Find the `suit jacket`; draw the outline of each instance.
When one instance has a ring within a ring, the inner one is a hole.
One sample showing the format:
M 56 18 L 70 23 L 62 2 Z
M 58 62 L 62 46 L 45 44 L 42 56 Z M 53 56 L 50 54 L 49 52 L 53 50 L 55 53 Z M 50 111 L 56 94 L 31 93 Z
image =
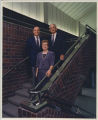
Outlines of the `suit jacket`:
M 41 44 L 42 38 L 40 38 L 40 47 L 38 47 L 37 43 L 36 45 L 35 37 L 33 35 L 31 38 L 27 40 L 27 56 L 31 57 L 30 58 L 30 60 L 32 67 L 35 67 L 36 63 L 36 59 L 37 55 L 42 49 L 41 48 Z
M 49 50 L 54 52 L 55 54 L 55 58 L 56 62 L 55 60 L 56 63 L 59 59 L 61 54 L 65 54 L 66 50 L 65 42 L 63 34 L 59 32 L 57 32 L 54 44 L 52 47 L 51 35 L 49 38 Z

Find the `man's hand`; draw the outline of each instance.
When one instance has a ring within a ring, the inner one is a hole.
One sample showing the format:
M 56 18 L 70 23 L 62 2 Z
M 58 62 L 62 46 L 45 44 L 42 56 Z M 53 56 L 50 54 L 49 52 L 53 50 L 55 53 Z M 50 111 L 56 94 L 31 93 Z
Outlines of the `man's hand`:
M 60 56 L 60 60 L 63 61 L 64 59 L 64 55 L 62 53 Z
M 38 68 L 36 68 L 36 78 L 38 74 Z
M 49 77 L 50 77 L 51 73 L 51 70 L 49 70 L 46 72 L 46 76 Z

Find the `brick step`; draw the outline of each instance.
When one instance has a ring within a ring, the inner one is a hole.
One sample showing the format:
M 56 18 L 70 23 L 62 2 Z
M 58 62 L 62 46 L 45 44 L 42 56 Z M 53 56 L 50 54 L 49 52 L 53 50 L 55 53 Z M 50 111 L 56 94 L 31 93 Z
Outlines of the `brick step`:
M 32 88 L 33 85 L 32 84 L 28 82 L 29 83 L 24 83 L 23 86 L 23 88 L 29 89 Z
M 96 89 L 88 88 L 82 88 L 82 95 L 83 95 L 96 98 Z
M 18 107 L 15 105 L 9 103 L 4 105 L 3 106 L 3 114 L 4 112 L 3 117 L 18 117 Z
M 22 96 L 16 95 L 15 96 L 8 98 L 8 102 L 13 104 L 17 106 L 19 106 L 23 101 L 27 101 L 29 99 L 27 98 Z
M 8 114 L 3 113 L 2 116 L 3 118 L 7 118 L 11 116 L 6 115 Z
M 22 96 L 28 98 L 29 98 L 29 96 L 28 89 L 24 88 L 16 91 L 16 95 Z
M 75 104 L 82 108 L 91 113 L 96 114 L 96 98 L 92 97 L 84 96 L 78 96 L 75 102 Z M 85 112 L 80 110 L 80 113 L 83 115 L 89 115 Z

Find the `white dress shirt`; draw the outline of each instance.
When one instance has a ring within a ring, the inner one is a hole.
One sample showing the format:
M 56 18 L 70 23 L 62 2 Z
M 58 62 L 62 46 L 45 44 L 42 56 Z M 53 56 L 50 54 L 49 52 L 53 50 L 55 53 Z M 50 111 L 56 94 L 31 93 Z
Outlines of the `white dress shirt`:
M 38 36 L 33 36 L 35 37 L 36 45 L 37 43 L 37 37 L 38 37 L 39 47 L 40 45 L 40 37 Z
M 57 33 L 55 33 L 51 35 L 51 40 L 53 40 L 54 40 L 54 43 L 56 38 Z M 53 39 L 53 35 L 54 35 L 54 39 Z

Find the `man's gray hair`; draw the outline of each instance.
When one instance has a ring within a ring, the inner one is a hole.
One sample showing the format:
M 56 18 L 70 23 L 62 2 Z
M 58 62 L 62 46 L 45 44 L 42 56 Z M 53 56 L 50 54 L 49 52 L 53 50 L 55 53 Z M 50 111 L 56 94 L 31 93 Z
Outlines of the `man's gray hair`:
M 57 29 L 56 24 L 50 24 L 49 27 L 50 29 L 50 25 L 54 25 L 55 27 L 55 29 L 56 27 Z

